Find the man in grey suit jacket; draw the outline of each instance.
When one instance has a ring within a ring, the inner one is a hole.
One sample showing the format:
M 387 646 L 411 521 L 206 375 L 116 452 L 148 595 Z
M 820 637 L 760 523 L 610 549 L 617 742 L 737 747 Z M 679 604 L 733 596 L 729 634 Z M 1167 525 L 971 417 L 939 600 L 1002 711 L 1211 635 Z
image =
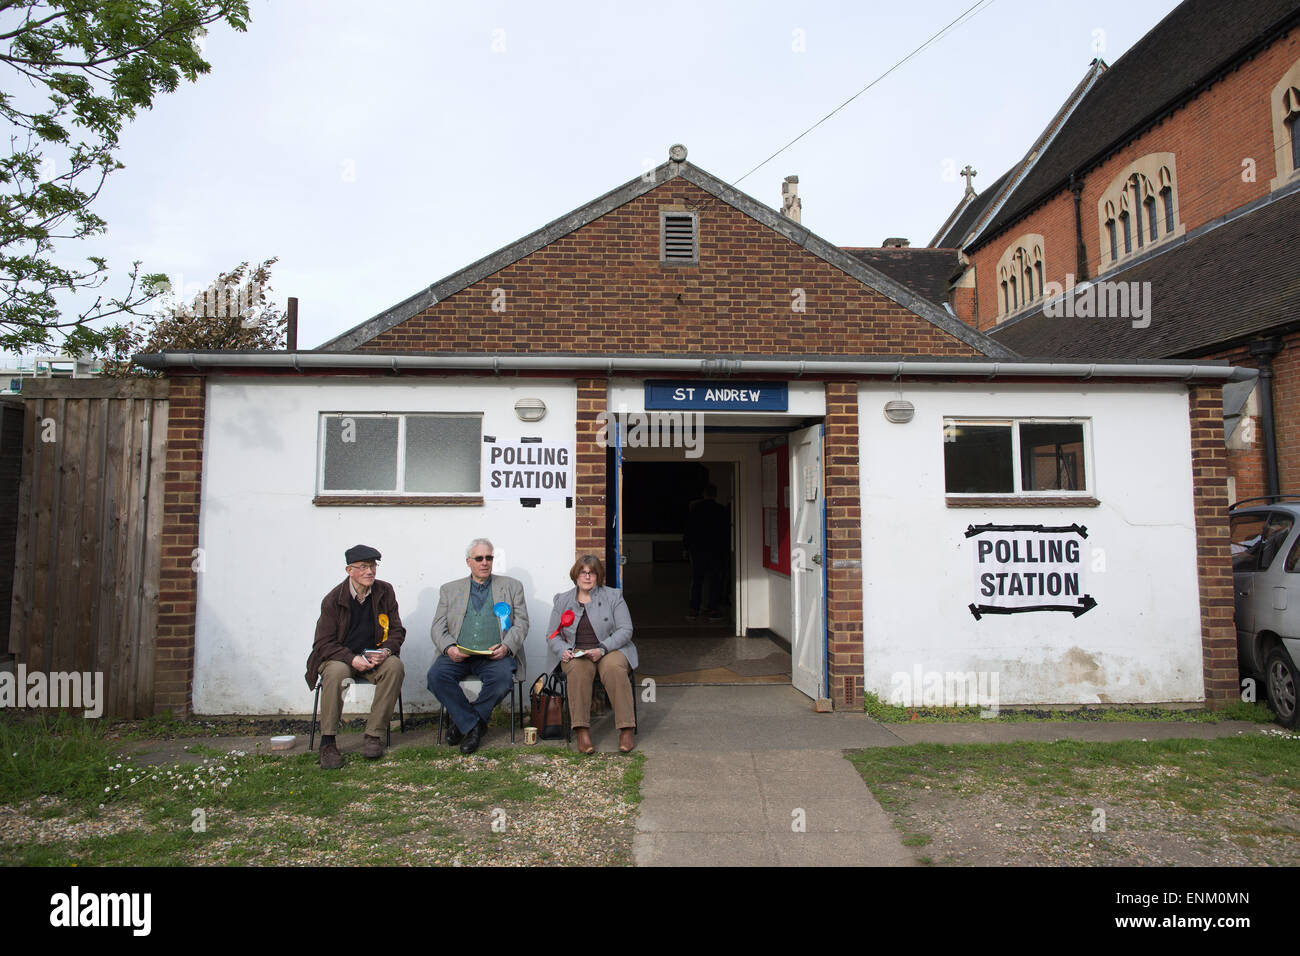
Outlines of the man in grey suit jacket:
M 523 586 L 517 579 L 493 574 L 494 547 L 490 541 L 479 537 L 468 546 L 465 559 L 471 575 L 442 585 L 431 634 L 437 654 L 427 676 L 427 686 L 448 713 L 452 723 L 448 739 L 452 745 L 460 744 L 461 753 L 471 754 L 480 746 L 492 709 L 510 692 L 515 669 L 525 667 L 523 646 L 528 632 L 528 618 Z M 484 684 L 476 701 L 471 704 L 458 682 L 473 674 Z M 493 607 L 502 601 L 510 607 L 510 627 L 502 634 Z M 457 645 L 487 646 L 490 642 L 484 635 L 500 637 L 484 654 L 469 653 Z

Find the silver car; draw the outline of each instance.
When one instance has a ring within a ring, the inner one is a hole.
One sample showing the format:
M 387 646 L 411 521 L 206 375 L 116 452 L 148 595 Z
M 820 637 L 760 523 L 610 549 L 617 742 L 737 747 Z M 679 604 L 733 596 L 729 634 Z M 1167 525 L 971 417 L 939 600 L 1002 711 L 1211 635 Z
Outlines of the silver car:
M 1235 619 L 1241 676 L 1262 682 L 1267 697 L 1280 723 L 1289 728 L 1297 728 L 1297 671 L 1300 667 L 1300 495 L 1281 495 L 1247 499 L 1232 506 L 1229 512 L 1235 598 Z

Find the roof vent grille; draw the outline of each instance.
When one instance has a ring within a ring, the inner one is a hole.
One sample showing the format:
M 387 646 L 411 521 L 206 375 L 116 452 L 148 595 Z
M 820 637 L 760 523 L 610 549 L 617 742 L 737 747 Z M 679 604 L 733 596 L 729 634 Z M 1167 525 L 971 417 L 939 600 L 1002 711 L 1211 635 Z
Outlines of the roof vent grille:
M 696 212 L 661 212 L 661 261 L 665 263 L 688 264 L 697 264 L 698 260 L 697 223 Z

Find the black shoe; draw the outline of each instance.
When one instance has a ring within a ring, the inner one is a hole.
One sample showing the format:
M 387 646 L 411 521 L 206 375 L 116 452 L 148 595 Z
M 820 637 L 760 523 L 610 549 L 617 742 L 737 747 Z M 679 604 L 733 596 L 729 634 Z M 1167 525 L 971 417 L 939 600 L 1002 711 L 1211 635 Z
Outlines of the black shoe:
M 487 726 L 485 722 L 481 720 L 472 730 L 465 735 L 463 740 L 460 744 L 460 750 L 462 754 L 468 755 L 473 753 L 478 749 L 487 730 Z
M 465 734 L 459 730 L 458 726 L 454 722 L 449 720 L 449 727 L 446 733 L 446 741 L 449 746 L 457 746 L 464 739 Z

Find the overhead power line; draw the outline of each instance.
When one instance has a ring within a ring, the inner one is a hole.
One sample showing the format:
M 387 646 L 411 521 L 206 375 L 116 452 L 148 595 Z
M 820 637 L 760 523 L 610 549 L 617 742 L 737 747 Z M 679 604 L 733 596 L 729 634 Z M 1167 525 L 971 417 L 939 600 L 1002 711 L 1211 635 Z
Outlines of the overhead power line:
M 750 175 L 768 163 L 848 105 L 854 100 L 869 90 L 911 59 L 965 21 L 973 17 L 983 8 L 991 4 L 995 0 L 979 0 L 952 21 L 896 63 L 815 123 L 743 175 L 731 185 L 737 185 Z

